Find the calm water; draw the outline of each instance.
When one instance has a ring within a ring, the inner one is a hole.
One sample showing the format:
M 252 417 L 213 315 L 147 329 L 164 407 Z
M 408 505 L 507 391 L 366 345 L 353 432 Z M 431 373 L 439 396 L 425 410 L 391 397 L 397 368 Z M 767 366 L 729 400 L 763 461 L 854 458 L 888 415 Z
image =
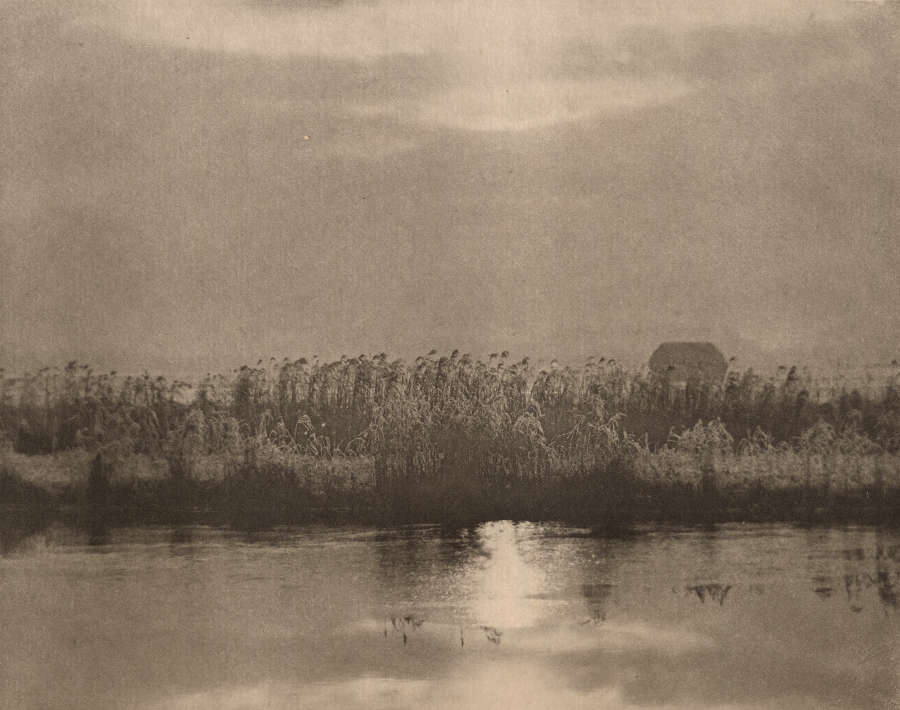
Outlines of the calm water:
M 900 534 L 864 529 L 809 530 L 767 526 L 727 526 L 714 531 L 643 530 L 626 539 L 601 539 L 579 529 L 498 522 L 449 537 L 430 527 L 395 530 L 299 529 L 252 536 L 204 528 L 113 530 L 103 539 L 58 526 L 5 544 L 0 561 L 0 708 L 274 709 L 291 708 L 732 708 L 900 708 Z

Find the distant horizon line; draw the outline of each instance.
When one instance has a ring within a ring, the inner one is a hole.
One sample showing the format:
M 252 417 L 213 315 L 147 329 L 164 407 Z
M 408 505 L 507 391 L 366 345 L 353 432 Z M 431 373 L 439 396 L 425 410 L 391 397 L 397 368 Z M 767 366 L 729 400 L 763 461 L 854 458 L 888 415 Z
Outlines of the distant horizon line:
M 37 357 L 33 366 L 6 367 L 0 359 L 0 371 L 4 379 L 12 379 L 49 370 L 64 371 L 71 366 L 91 371 L 96 374 L 123 377 L 163 376 L 167 379 L 180 380 L 235 373 L 244 368 L 262 368 L 305 360 L 308 365 L 324 365 L 365 358 L 371 360 L 378 359 L 383 355 L 388 362 L 399 361 L 407 365 L 414 365 L 419 358 L 429 358 L 436 361 L 452 357 L 455 352 L 459 358 L 468 357 L 475 362 L 503 361 L 513 365 L 527 360 L 532 369 L 554 367 L 580 369 L 589 364 L 614 363 L 631 372 L 649 369 L 649 355 L 642 359 L 626 356 L 589 355 L 575 362 L 573 358 L 553 357 L 537 357 L 506 351 L 472 354 L 458 349 L 445 351 L 433 349 L 410 358 L 392 355 L 389 351 L 341 355 L 336 357 L 323 357 L 318 355 L 290 357 L 269 356 L 264 358 L 248 359 L 238 364 L 213 366 L 204 368 L 186 367 L 111 367 L 92 364 L 89 359 L 73 358 L 62 358 L 54 361 Z M 820 356 L 817 363 L 788 359 L 776 363 L 776 358 L 765 364 L 754 363 L 742 365 L 742 357 L 725 354 L 729 371 L 772 373 L 793 368 L 814 373 L 829 371 L 832 375 L 851 372 L 860 373 L 871 370 L 883 370 L 900 367 L 900 359 L 855 364 L 845 357 L 829 358 L 826 365 Z M 669 342 L 712 342 L 708 341 L 664 341 Z

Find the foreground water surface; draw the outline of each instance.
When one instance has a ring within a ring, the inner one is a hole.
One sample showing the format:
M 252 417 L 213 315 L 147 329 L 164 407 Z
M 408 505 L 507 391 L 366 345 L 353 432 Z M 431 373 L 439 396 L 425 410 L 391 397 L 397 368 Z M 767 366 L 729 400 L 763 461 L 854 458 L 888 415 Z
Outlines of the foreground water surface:
M 614 539 L 560 526 L 497 522 L 455 533 L 424 527 L 384 530 L 301 528 L 251 535 L 201 527 L 115 529 L 99 535 L 59 526 L 6 540 L 0 560 L 0 708 L 250 709 L 313 708 L 900 708 L 900 533 L 865 528 L 807 529 L 772 526 L 724 526 L 714 530 L 645 529 Z

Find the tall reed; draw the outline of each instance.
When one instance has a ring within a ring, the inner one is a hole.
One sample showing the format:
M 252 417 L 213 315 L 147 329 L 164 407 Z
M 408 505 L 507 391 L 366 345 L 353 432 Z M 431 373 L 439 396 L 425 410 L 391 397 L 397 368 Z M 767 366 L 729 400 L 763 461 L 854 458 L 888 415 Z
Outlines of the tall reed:
M 732 371 L 720 386 L 694 382 L 678 388 L 650 371 L 630 372 L 612 360 L 590 360 L 578 369 L 553 363 L 537 372 L 528 358 L 513 362 L 505 352 L 480 361 L 458 351 L 442 356 L 433 351 L 410 364 L 379 354 L 322 362 L 303 359 L 260 362 L 223 375 L 209 375 L 194 386 L 153 376 L 125 377 L 71 362 L 63 370 L 48 368 L 16 378 L 4 377 L 0 389 L 0 437 L 7 447 L 24 454 L 51 453 L 79 447 L 101 454 L 114 466 L 138 454 L 167 462 L 173 490 L 193 490 L 189 482 L 215 476 L 249 499 L 252 487 L 302 491 L 295 498 L 309 500 L 308 482 L 295 479 L 297 461 L 371 460 L 373 488 L 404 517 L 424 517 L 452 506 L 499 515 L 516 507 L 510 501 L 539 498 L 535 514 L 549 514 L 556 508 L 627 511 L 664 489 L 697 491 L 711 506 L 746 488 L 799 491 L 811 509 L 851 491 L 869 490 L 882 501 L 893 485 L 900 444 L 900 389 L 896 368 L 884 382 L 860 392 L 840 382 L 816 380 L 805 370 L 784 368 L 770 378 Z M 222 461 L 220 474 L 209 474 L 211 461 Z

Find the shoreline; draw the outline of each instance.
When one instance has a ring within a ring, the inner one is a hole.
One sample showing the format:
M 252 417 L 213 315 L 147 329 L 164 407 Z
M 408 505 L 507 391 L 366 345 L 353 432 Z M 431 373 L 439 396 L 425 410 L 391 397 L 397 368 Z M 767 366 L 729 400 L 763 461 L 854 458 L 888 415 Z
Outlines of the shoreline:
M 656 372 L 627 372 L 611 361 L 589 361 L 581 368 L 536 369 L 527 358 L 512 363 L 505 352 L 480 362 L 455 351 L 445 358 L 433 351 L 409 364 L 380 354 L 324 363 L 300 358 L 208 377 L 185 398 L 185 384 L 146 374 L 139 378 L 96 373 L 72 361 L 64 370 L 44 370 L 18 378 L 3 378 L 0 402 L 0 503 L 76 511 L 81 518 L 136 520 L 208 519 L 245 529 L 311 521 L 468 524 L 498 519 L 570 522 L 617 530 L 645 520 L 704 525 L 730 521 L 840 522 L 900 521 L 900 369 L 861 392 L 816 380 L 795 366 L 767 380 L 750 371 L 729 371 L 721 384 L 693 380 L 677 386 Z
M 776 523 L 796 525 L 900 525 L 900 486 L 893 481 L 872 485 L 784 485 L 768 487 L 760 480 L 740 485 L 724 482 L 712 472 L 697 471 L 696 481 L 648 481 L 628 472 L 594 474 L 500 484 L 487 477 L 479 481 L 461 476 L 421 482 L 395 481 L 378 488 L 371 479 L 312 483 L 307 475 L 243 468 L 216 479 L 201 480 L 164 474 L 150 479 L 116 475 L 98 480 L 73 469 L 69 483 L 40 484 L 20 475 L 7 463 L 0 471 L 0 509 L 5 527 L 18 521 L 59 520 L 89 527 L 137 524 L 207 524 L 243 530 L 262 530 L 278 526 L 315 523 L 330 525 L 362 524 L 373 525 L 433 524 L 463 527 L 498 519 L 580 525 L 614 533 L 642 524 L 711 525 L 731 523 Z

